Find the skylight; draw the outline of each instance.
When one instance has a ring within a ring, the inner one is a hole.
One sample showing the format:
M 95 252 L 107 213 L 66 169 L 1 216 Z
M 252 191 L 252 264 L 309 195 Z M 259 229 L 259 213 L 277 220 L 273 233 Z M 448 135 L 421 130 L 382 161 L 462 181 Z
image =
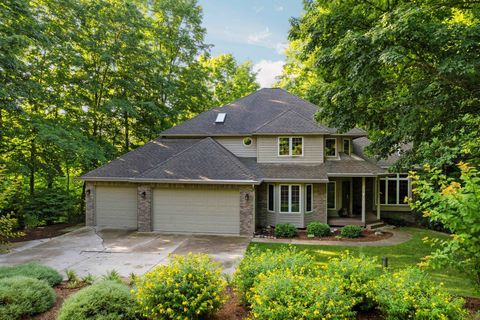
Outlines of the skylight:
M 226 115 L 226 113 L 219 113 L 217 116 L 216 121 L 215 119 L 215 123 L 224 123 Z

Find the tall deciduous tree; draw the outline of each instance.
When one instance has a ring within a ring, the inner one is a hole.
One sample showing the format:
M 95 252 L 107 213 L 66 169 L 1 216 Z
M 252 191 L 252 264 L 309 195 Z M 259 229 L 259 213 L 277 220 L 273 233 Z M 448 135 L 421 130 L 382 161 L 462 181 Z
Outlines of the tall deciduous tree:
M 477 162 L 479 158 L 479 151 L 461 147 L 454 151 L 459 141 L 465 141 L 463 135 L 475 132 L 478 137 L 478 128 L 473 128 L 471 122 L 477 122 L 480 110 L 480 91 L 478 85 L 480 78 L 480 8 L 476 1 L 459 1 L 439 0 L 419 1 L 383 0 L 361 1 L 352 0 L 340 1 L 305 1 L 305 14 L 300 18 L 292 21 L 290 38 L 297 48 L 294 60 L 299 69 L 287 69 L 292 63 L 288 64 L 283 77 L 285 82 L 301 90 L 306 97 L 321 106 L 319 118 L 345 130 L 357 126 L 367 129 L 374 142 L 370 149 L 373 153 L 384 156 L 397 150 L 400 144 L 413 142 L 413 150 L 403 156 L 406 164 L 419 163 L 429 160 L 423 149 L 441 145 L 453 152 L 447 157 L 442 165 L 450 166 L 461 159 Z M 311 81 L 312 77 L 301 79 L 309 74 L 314 76 L 312 86 L 305 86 L 305 81 Z
M 208 85 L 212 94 L 212 106 L 214 107 L 221 106 L 236 100 L 253 92 L 259 89 L 259 85 L 256 81 L 256 74 L 252 68 L 253 66 L 251 61 L 247 61 L 239 65 L 231 54 L 224 54 L 211 58 L 205 57 L 201 57 L 201 63 L 207 71 L 208 77 Z

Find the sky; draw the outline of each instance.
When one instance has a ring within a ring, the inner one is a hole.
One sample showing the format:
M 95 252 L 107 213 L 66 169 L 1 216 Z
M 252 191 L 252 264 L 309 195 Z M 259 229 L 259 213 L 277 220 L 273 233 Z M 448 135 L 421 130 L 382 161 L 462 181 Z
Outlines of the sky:
M 213 45 L 211 49 L 212 56 L 230 52 L 240 64 L 249 59 L 254 63 L 254 71 L 258 72 L 257 79 L 262 87 L 271 87 L 275 81 L 275 77 L 281 74 L 282 67 L 285 61 L 284 51 L 288 42 L 287 37 L 290 26 L 289 21 L 290 17 L 298 17 L 302 10 L 302 0 L 198 0 L 203 9 L 203 24 L 207 31 L 206 42 Z

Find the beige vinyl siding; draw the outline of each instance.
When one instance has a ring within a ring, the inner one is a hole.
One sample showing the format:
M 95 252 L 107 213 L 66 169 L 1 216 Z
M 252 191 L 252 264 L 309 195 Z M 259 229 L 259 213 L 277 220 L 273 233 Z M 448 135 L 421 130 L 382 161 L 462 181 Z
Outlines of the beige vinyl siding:
M 135 229 L 137 228 L 137 188 L 125 187 L 114 187 L 100 186 L 95 188 L 96 198 L 96 225 L 100 227 Z
M 295 225 L 298 228 L 303 228 L 304 226 L 304 218 L 302 213 L 297 213 L 293 214 L 287 213 L 277 213 L 276 222 L 277 224 L 288 223 Z
M 236 235 L 240 233 L 240 194 L 238 189 L 189 189 L 154 189 L 153 196 L 153 229 L 157 231 L 179 233 L 203 233 L 232 234 Z
M 215 140 L 235 155 L 239 157 L 257 157 L 257 146 L 255 137 L 250 137 L 252 140 L 252 144 L 249 146 L 244 146 L 243 141 L 244 137 L 216 137 Z
M 257 161 L 260 163 L 272 163 L 295 162 L 318 163 L 323 163 L 323 136 L 303 136 L 303 156 L 278 156 L 278 136 L 259 136 L 257 139 Z

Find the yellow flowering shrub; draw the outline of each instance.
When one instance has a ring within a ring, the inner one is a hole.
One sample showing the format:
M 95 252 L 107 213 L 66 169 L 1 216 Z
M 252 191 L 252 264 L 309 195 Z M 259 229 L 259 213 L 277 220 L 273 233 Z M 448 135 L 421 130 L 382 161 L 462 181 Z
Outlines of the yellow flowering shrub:
M 410 268 L 392 274 L 386 273 L 372 283 L 373 288 L 368 293 L 373 300 L 378 304 L 377 308 L 383 312 L 387 319 L 396 320 L 410 319 L 419 320 L 435 319 L 446 320 L 458 320 L 467 319 L 467 311 L 463 308 L 464 300 L 459 298 L 455 298 L 448 294 L 444 288 L 433 283 L 424 272 L 417 268 Z
M 367 293 L 371 291 L 372 286 L 372 282 L 377 280 L 379 276 L 383 273 L 380 263 L 374 258 L 360 257 L 354 257 L 347 251 L 339 257 L 330 259 L 328 264 L 326 264 L 323 268 L 322 274 L 330 278 L 339 278 L 343 279 L 345 285 L 352 294 L 354 294 L 357 299 L 358 307 L 363 310 L 367 310 L 372 309 L 375 305 L 371 298 L 368 297 Z
M 274 251 L 270 250 L 261 251 L 254 249 L 250 250 L 239 265 L 234 275 L 233 283 L 243 302 L 246 302 L 247 298 L 251 289 L 257 280 L 258 276 L 262 273 L 275 270 L 285 270 L 289 269 L 293 274 L 305 274 L 314 272 L 317 268 L 315 263 L 313 257 L 304 251 L 299 251 L 291 246 Z
M 200 319 L 217 310 L 223 305 L 224 301 L 223 293 L 226 287 L 226 281 L 222 278 L 219 264 L 212 261 L 207 254 L 190 254 L 183 256 L 174 256 L 169 265 L 158 266 L 137 280 L 136 288 L 133 292 L 137 299 L 141 314 L 150 319 Z
M 272 272 L 261 274 L 258 281 L 252 289 L 252 293 L 249 298 L 253 319 L 274 319 L 278 320 L 303 319 L 355 319 L 355 313 L 352 308 L 358 302 L 355 298 L 344 285 L 341 278 L 329 278 L 325 276 L 303 275 L 295 273 L 289 270 L 277 270 Z

